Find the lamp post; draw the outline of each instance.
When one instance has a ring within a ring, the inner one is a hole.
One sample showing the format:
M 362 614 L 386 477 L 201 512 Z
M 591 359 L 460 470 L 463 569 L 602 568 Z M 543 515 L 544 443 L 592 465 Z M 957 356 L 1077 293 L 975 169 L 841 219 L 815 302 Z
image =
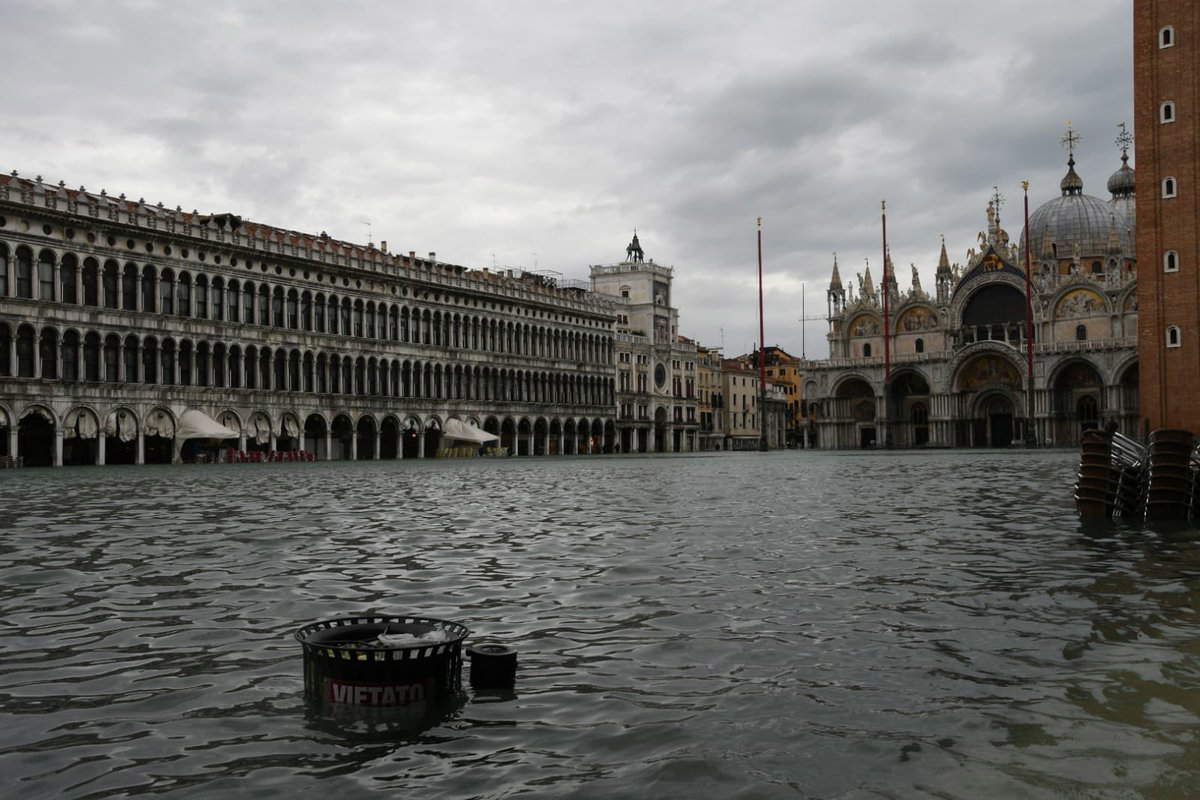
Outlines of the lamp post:
M 1024 195 L 1025 267 L 1026 313 L 1026 328 L 1025 332 L 1027 371 L 1025 442 L 1027 447 L 1036 447 L 1034 385 L 1033 349 L 1032 297 L 1031 258 L 1030 254 L 1031 238 L 1029 223 L 1029 200 L 1028 195 L 1029 181 L 1024 179 L 1021 183 Z
M 765 355 L 763 301 L 762 274 L 762 217 L 757 217 L 758 293 L 760 338 L 759 347 L 759 406 L 760 440 L 759 450 L 763 452 L 768 451 L 765 373 Z

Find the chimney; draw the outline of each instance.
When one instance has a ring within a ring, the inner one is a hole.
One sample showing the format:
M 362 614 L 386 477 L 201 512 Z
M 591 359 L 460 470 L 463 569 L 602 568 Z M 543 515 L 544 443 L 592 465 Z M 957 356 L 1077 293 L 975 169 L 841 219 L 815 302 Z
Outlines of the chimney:
M 388 249 L 386 240 L 381 240 L 380 245 L 380 249 L 383 253 L 387 253 Z
M 431 262 L 436 262 L 436 252 L 432 251 L 430 251 L 428 255 L 430 263 Z

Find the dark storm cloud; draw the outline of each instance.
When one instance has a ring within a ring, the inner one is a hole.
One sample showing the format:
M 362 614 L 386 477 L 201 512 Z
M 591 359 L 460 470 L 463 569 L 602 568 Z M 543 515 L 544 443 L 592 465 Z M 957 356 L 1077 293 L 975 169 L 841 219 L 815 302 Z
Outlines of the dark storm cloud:
M 0 87 L 9 114 L 0 136 L 1 167 L 204 211 L 227 210 L 279 226 L 364 240 L 368 229 L 398 250 L 430 251 L 467 265 L 513 264 L 585 277 L 588 264 L 618 261 L 635 225 L 650 256 L 677 266 L 675 298 L 688 336 L 738 352 L 756 337 L 755 216 L 763 216 L 768 341 L 800 351 L 800 285 L 806 283 L 809 315 L 821 314 L 833 250 L 851 281 L 868 257 L 879 281 L 879 200 L 888 198 L 890 240 L 902 287 L 915 261 L 929 289 L 942 233 L 955 261 L 974 243 L 994 183 L 1007 198 L 1002 220 L 1014 237 L 1019 234 L 1020 179 L 1030 179 L 1033 207 L 1056 195 L 1066 158 L 1058 143 L 1069 118 L 1085 138 L 1076 155 L 1087 191 L 1104 197 L 1104 182 L 1119 162 L 1111 139 L 1131 113 L 1130 12 L 1127 0 L 1074 3 L 845 2 L 561 3 L 158 3 L 6 2 L 6 76 Z M 824 322 L 807 327 L 808 354 L 824 353 Z

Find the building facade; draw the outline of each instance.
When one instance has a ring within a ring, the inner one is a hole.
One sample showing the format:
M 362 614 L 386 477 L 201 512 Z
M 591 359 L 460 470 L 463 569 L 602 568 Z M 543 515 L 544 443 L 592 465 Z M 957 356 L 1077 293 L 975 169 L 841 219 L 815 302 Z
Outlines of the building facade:
M 759 371 L 737 359 L 725 359 L 722 363 L 722 375 L 723 391 L 726 402 L 724 428 L 726 450 L 759 450 L 763 434 L 759 417 Z
M 202 443 L 174 441 L 182 413 L 199 411 L 238 434 L 219 447 L 243 450 L 310 451 L 321 459 L 431 457 L 446 448 L 440 434 L 451 419 L 486 429 L 514 454 L 593 453 L 615 449 L 614 364 L 617 301 L 577 289 L 559 288 L 534 275 L 502 275 L 387 251 L 386 244 L 368 247 L 250 222 L 231 214 L 204 215 L 17 176 L 0 176 L 0 455 L 36 465 L 166 462 L 194 457 Z
M 1112 422 L 1131 435 L 1139 428 L 1134 174 L 1123 151 L 1121 167 L 1110 177 L 1108 202 L 1084 193 L 1072 153 L 1059 196 L 1036 209 L 1018 247 L 1000 225 L 1000 197 L 988 202 L 987 225 L 963 265 L 951 264 L 943 242 L 932 295 L 922 288 L 914 265 L 911 288 L 901 294 L 891 265 L 885 285 L 876 290 L 868 268 L 849 289 L 843 286 L 835 259 L 829 291 L 829 360 L 808 363 L 803 394 L 821 448 L 1009 446 L 1030 436 L 1040 445 L 1075 445 L 1084 429 Z M 1033 417 L 1028 414 L 1029 373 L 1026 344 L 1027 296 L 1031 303 L 1033 338 Z M 1024 236 L 1029 236 L 1032 295 L 1026 292 Z M 890 318 L 884 330 L 881 293 L 889 293 Z M 889 336 L 890 376 L 885 376 L 884 335 Z
M 725 443 L 725 408 L 721 367 L 722 357 L 720 349 L 698 346 L 697 351 L 698 413 L 700 424 L 698 435 L 699 449 L 706 451 L 723 450 Z
M 621 452 L 686 452 L 698 449 L 699 420 L 697 416 L 698 400 L 696 393 L 698 352 L 696 344 L 678 334 L 678 310 L 670 303 L 674 268 L 647 261 L 636 233 L 626 249 L 626 260 L 616 264 L 591 266 L 590 273 L 592 290 L 596 295 L 614 299 L 617 319 L 615 341 L 616 374 L 615 381 L 617 442 Z
M 1137 251 L 1142 270 L 1139 280 L 1141 388 L 1142 409 L 1148 428 L 1181 428 L 1200 433 L 1200 200 L 1197 144 L 1200 132 L 1200 5 L 1192 0 L 1134 0 L 1134 90 L 1140 208 L 1137 230 Z

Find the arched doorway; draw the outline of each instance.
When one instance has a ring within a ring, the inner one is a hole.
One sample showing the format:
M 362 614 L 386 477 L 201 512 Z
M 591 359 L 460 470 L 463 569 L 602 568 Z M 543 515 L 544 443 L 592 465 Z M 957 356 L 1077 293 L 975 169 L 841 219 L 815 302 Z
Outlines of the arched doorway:
M 326 422 L 322 416 L 314 413 L 309 415 L 305 420 L 304 433 L 307 449 L 316 454 L 317 459 L 326 460 L 329 456 L 326 448 Z
M 499 433 L 502 447 L 507 449 L 507 451 L 510 455 L 516 453 L 516 426 L 514 420 L 507 418 L 502 421 Z
M 437 456 L 442 437 L 440 422 L 435 418 L 427 421 L 424 434 L 425 439 L 424 446 L 425 458 L 433 458 Z
M 874 390 L 867 381 L 861 378 L 850 378 L 837 386 L 835 394 L 835 415 L 839 420 L 838 427 L 842 441 L 840 446 L 867 448 L 877 447 L 876 408 L 876 396 Z
M 420 457 L 421 453 L 421 439 L 419 432 L 421 429 L 421 421 L 414 417 L 411 417 L 406 420 L 401 441 L 401 448 L 402 458 L 407 459 L 412 459 Z
M 928 444 L 930 437 L 928 416 L 930 387 L 923 375 L 912 370 L 906 370 L 894 376 L 891 385 L 891 407 L 894 412 L 894 423 L 890 425 L 893 444 L 898 447 L 918 447 Z
M 550 421 L 548 428 L 548 455 L 562 455 L 561 447 L 562 426 L 558 418 Z
M 332 459 L 337 460 L 350 460 L 352 456 L 352 440 L 355 434 L 355 428 L 349 417 L 343 413 L 335 417 L 331 426 L 331 445 L 333 452 Z
M 119 408 L 110 413 L 107 418 L 101 435 L 105 436 L 105 464 L 124 465 L 137 463 L 137 439 L 138 425 L 136 417 L 129 409 Z
M 528 419 L 522 418 L 519 422 L 517 428 L 516 449 L 515 454 L 521 456 L 527 456 L 531 455 L 530 446 L 530 438 L 532 431 L 532 425 Z
M 63 427 L 64 440 L 63 449 L 63 464 L 70 466 L 94 465 L 98 463 L 99 439 L 100 426 L 96 415 L 87 408 L 77 408 L 68 413 L 64 420 Z M 1 419 L 4 411 L 0 411 Z
M 604 433 L 604 424 L 598 419 L 593 419 L 591 425 L 591 440 L 589 444 L 589 452 L 596 454 L 607 452 L 606 447 Z
M 1014 438 L 1014 406 L 1012 400 L 1004 394 L 998 392 L 982 397 L 979 402 L 978 412 L 975 416 L 975 446 L 980 447 L 1002 448 L 1011 446 Z
M 1103 383 L 1098 370 L 1089 361 L 1077 360 L 1064 365 L 1054 377 L 1051 384 L 1054 421 L 1053 443 L 1060 446 L 1077 445 L 1084 430 L 1098 427 L 1103 409 Z
M 547 446 L 548 426 L 547 421 L 543 418 L 538 418 L 534 424 L 533 437 L 534 455 L 539 456 L 543 456 L 547 454 Z
M 1019 435 L 1016 416 L 1016 398 L 1022 397 L 1021 372 L 1014 362 L 1004 355 L 989 351 L 972 356 L 958 369 L 955 380 L 964 417 L 956 426 L 955 439 L 957 446 L 992 447 L 1008 447 Z
M 18 426 L 18 435 L 17 454 L 27 467 L 53 466 L 55 462 L 55 425 L 51 412 L 40 407 L 35 407 L 27 410 L 20 420 Z
M 145 464 L 169 464 L 173 462 L 174 456 L 175 422 L 170 413 L 161 408 L 152 410 L 147 416 L 143 428 L 143 452 Z
M 575 453 L 576 439 L 576 424 L 574 420 L 568 419 L 563 424 L 563 455 L 571 455 Z
M 610 454 L 614 452 L 614 448 L 616 443 L 616 432 L 615 423 L 611 420 L 604 421 L 603 432 L 603 449 L 604 453 Z
M 667 435 L 667 413 L 666 408 L 659 406 L 654 413 L 654 452 L 666 452 L 668 448 Z
M 396 459 L 399 454 L 401 445 L 400 438 L 400 429 L 398 420 L 392 416 L 387 416 L 380 425 L 380 459 Z
M 376 460 L 376 429 L 375 420 L 370 416 L 364 416 L 359 419 L 356 429 L 357 440 L 356 445 L 356 460 Z
M 283 452 L 296 451 L 300 449 L 300 442 L 301 428 L 298 420 L 293 413 L 287 412 L 282 415 L 280 421 L 277 432 L 275 450 Z

